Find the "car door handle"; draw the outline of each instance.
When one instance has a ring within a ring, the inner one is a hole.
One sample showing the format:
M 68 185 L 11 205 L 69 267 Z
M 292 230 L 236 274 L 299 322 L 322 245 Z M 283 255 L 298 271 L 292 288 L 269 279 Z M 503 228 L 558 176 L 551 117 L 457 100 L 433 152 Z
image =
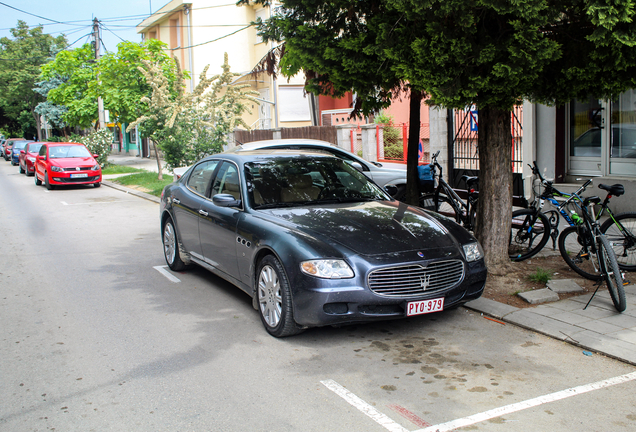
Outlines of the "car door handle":
M 180 204 L 180 200 L 176 198 L 172 198 L 172 202 L 175 204 Z
M 207 212 L 203 210 L 199 210 L 199 214 L 203 215 L 204 216 L 208 216 L 208 212 Z

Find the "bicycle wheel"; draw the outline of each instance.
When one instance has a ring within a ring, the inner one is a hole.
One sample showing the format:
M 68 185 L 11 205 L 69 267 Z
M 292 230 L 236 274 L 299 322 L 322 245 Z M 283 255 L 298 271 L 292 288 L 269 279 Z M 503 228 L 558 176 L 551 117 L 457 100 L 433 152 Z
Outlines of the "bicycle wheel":
M 626 301 L 622 275 L 619 268 L 617 260 L 608 240 L 604 235 L 600 235 L 599 238 L 598 250 L 599 260 L 605 280 L 613 303 L 618 312 L 623 312 L 626 308 Z
M 594 237 L 586 230 L 585 226 L 571 226 L 563 230 L 558 239 L 559 250 L 566 263 L 576 272 L 585 278 L 596 281 L 601 281 L 603 277 L 600 271 L 597 254 L 593 253 L 594 247 Z
M 636 212 L 627 212 L 614 215 L 614 219 L 620 223 L 620 226 L 610 218 L 603 223 L 601 227 L 601 232 L 606 236 L 611 248 L 614 250 L 619 267 L 626 271 L 636 271 Z
M 459 223 L 460 219 L 451 203 L 451 199 L 444 195 L 440 194 L 438 198 L 437 207 L 435 204 L 435 193 L 428 193 L 420 196 L 420 207 L 430 211 L 433 211 L 448 217 L 454 220 Z
M 508 251 L 508 255 L 512 261 L 521 261 L 529 258 L 537 254 L 545 245 L 550 237 L 551 225 L 547 216 L 535 209 L 523 209 L 512 212 L 512 222 L 510 240 Z

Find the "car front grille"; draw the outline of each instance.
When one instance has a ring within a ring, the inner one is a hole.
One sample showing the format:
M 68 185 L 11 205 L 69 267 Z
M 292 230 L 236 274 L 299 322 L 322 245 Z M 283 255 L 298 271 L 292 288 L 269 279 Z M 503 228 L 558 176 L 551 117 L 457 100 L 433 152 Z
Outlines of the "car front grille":
M 96 180 L 100 177 L 98 176 L 88 176 L 90 177 L 76 178 L 59 178 L 59 180 L 55 180 L 63 183 L 78 183 L 91 182 Z
M 426 267 L 421 265 L 414 265 L 386 268 L 374 271 L 369 274 L 368 281 L 369 288 L 374 292 L 381 295 L 394 297 L 399 296 L 412 296 L 422 294 L 425 292 L 447 289 L 452 287 L 461 282 L 464 276 L 464 266 L 462 261 L 458 260 L 452 260 L 450 261 L 442 261 L 430 263 Z
M 80 168 L 79 171 L 87 171 L 92 169 L 92 166 L 88 166 L 86 167 L 78 167 Z M 78 171 L 76 167 L 72 167 L 70 168 L 63 168 L 64 171 Z

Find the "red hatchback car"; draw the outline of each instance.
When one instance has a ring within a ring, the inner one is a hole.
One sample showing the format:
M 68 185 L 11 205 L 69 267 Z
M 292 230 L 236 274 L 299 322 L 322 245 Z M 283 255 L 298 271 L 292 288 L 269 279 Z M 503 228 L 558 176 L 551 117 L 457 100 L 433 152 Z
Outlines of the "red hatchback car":
M 35 162 L 38 155 L 40 149 L 43 144 L 42 142 L 30 142 L 20 151 L 19 160 L 19 165 L 20 173 L 24 173 L 28 176 L 34 175 L 35 170 Z
M 48 190 L 60 185 L 83 184 L 93 184 L 96 188 L 100 186 L 102 179 L 101 167 L 96 160 L 97 155 L 91 155 L 87 148 L 83 144 L 75 143 L 43 143 L 36 158 L 35 171 L 35 184 L 39 185 L 44 182 Z

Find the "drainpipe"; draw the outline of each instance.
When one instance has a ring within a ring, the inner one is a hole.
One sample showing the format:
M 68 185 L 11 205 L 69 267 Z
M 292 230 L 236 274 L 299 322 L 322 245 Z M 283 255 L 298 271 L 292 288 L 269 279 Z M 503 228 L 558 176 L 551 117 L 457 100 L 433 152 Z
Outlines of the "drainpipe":
M 187 36 L 187 41 L 189 61 L 189 65 L 191 77 L 190 82 L 191 92 L 193 92 L 195 85 L 194 81 L 195 77 L 194 78 L 193 55 L 193 51 L 191 39 L 191 34 L 192 22 L 191 9 L 186 4 L 184 12 L 187 16 L 188 21 Z

